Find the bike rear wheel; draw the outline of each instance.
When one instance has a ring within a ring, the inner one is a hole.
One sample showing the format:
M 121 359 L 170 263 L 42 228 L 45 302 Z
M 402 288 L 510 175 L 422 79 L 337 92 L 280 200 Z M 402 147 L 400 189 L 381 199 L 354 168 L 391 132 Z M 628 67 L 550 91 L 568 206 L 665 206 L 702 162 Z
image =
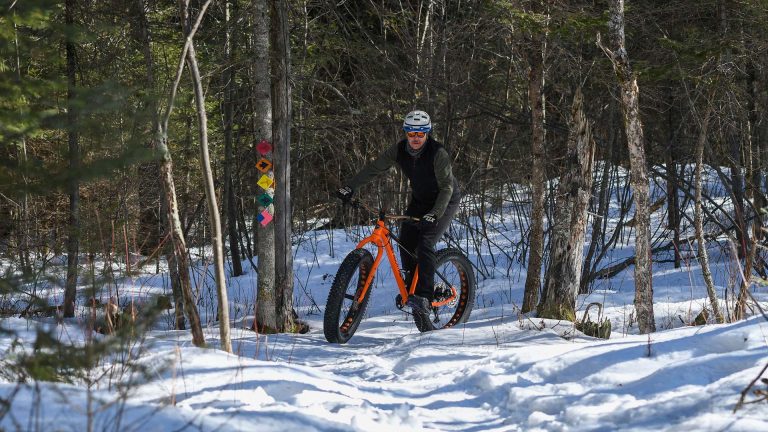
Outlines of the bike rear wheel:
M 476 292 L 476 282 L 471 263 L 465 255 L 458 249 L 449 248 L 438 251 L 436 255 L 436 270 L 434 284 L 435 295 L 428 318 L 420 314 L 414 314 L 414 320 L 418 329 L 423 332 L 452 327 L 467 321 L 473 308 Z
M 364 296 L 360 298 L 366 281 L 373 265 L 373 257 L 367 249 L 355 249 L 346 256 L 336 274 L 327 299 L 323 325 L 325 336 L 328 342 L 342 344 L 347 342 L 353 335 L 361 322 L 370 299 L 373 285 L 373 278 Z

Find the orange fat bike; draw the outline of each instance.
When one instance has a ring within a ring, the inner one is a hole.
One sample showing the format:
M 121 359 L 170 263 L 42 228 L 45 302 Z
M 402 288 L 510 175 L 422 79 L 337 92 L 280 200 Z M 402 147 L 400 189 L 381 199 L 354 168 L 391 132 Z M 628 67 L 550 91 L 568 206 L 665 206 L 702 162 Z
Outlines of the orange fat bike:
M 378 267 L 384 255 L 388 258 L 399 292 L 395 300 L 396 306 L 402 310 L 409 295 L 414 294 L 418 278 L 418 265 L 408 288 L 405 283 L 392 246 L 392 241 L 398 242 L 397 238 L 387 226 L 388 222 L 402 220 L 419 220 L 410 216 L 388 215 L 379 210 L 378 220 L 372 233 L 357 244 L 356 248 L 346 256 L 336 274 L 328 296 L 324 317 L 324 333 L 327 340 L 332 343 L 346 343 L 354 334 L 363 318 L 370 299 L 375 275 Z M 436 251 L 436 266 L 434 288 L 434 299 L 431 304 L 429 320 L 418 319 L 418 314 L 414 314 L 414 321 L 418 329 L 422 332 L 451 327 L 466 322 L 470 315 L 475 299 L 476 284 L 472 266 L 468 259 L 459 249 L 448 248 Z M 366 247 L 372 245 L 377 248 L 376 258 Z M 353 201 L 353 205 L 363 205 L 358 201 Z

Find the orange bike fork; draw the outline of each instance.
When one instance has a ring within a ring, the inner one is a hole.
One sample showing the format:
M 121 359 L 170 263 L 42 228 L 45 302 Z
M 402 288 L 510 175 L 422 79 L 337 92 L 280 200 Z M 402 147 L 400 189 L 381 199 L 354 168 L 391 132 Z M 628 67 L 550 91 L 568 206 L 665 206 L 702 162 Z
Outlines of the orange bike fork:
M 388 259 L 401 295 L 403 300 L 408 299 L 408 292 L 405 286 L 405 283 L 400 273 L 398 263 L 397 263 L 389 236 L 389 231 L 383 221 L 378 221 L 377 226 L 374 230 L 371 235 L 359 242 L 356 248 L 361 248 L 370 243 L 376 245 L 378 250 L 376 257 L 362 289 L 356 296 L 355 300 L 359 305 L 365 297 L 374 277 L 379 264 L 385 253 Z M 416 272 L 409 290 L 413 291 L 419 274 Z

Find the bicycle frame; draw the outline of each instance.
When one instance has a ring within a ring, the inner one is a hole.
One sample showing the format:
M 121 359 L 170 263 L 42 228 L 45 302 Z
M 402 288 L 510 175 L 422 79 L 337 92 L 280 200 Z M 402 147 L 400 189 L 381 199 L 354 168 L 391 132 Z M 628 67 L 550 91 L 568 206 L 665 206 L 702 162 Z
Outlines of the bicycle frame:
M 419 276 L 418 267 L 416 267 L 410 287 L 406 287 L 400 271 L 390 239 L 392 236 L 384 221 L 385 217 L 381 214 L 371 235 L 365 238 L 358 243 L 356 247 L 358 250 L 368 244 L 372 244 L 376 246 L 378 251 L 362 290 L 356 295 L 355 302 L 359 303 L 364 299 L 384 255 L 386 254 L 395 278 L 403 303 L 407 299 L 409 295 L 414 295 Z M 451 286 L 452 293 L 450 297 L 438 302 L 432 302 L 432 307 L 438 307 L 450 303 L 458 295 L 455 287 Z

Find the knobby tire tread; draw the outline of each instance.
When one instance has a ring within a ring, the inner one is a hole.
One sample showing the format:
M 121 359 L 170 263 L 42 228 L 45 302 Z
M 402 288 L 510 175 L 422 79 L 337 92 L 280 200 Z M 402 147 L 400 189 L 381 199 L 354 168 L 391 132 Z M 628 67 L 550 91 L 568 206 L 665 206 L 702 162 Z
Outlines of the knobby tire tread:
M 476 293 L 476 283 L 471 263 L 468 259 L 460 250 L 453 248 L 447 248 L 441 250 L 436 253 L 436 269 L 440 269 L 446 262 L 453 261 L 464 273 L 465 280 L 459 293 L 459 298 L 456 310 L 451 318 L 442 326 L 436 327 L 432 321 L 432 313 L 425 317 L 420 314 L 414 314 L 414 321 L 417 327 L 420 332 L 426 332 L 455 326 L 466 322 L 469 318 L 474 304 Z M 439 276 L 435 275 L 435 283 L 440 281 Z
M 365 295 L 346 332 L 342 332 L 339 324 L 339 320 L 344 302 L 344 297 L 351 279 L 360 273 L 361 267 L 367 275 L 373 265 L 373 257 L 367 249 L 355 249 L 346 256 L 336 274 L 327 299 L 323 326 L 326 339 L 331 343 L 346 343 L 353 335 L 360 323 L 370 300 L 373 286 L 373 280 Z

